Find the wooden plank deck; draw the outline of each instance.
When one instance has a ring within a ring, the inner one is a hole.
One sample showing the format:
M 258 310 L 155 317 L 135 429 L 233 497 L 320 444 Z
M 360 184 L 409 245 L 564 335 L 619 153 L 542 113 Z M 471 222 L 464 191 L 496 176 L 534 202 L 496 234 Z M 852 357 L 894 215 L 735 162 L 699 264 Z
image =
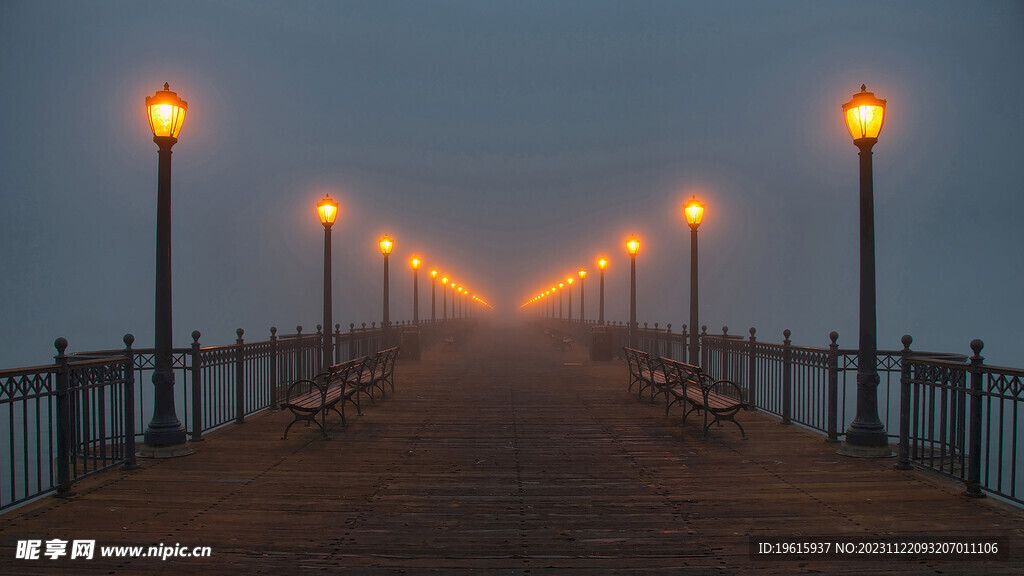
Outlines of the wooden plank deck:
M 280 440 L 290 414 L 273 412 L 211 434 L 190 457 L 144 462 L 140 471 L 111 471 L 76 485 L 77 495 L 67 500 L 48 498 L 0 516 L 0 574 L 162 574 L 166 573 L 253 574 L 345 573 L 350 574 L 798 574 L 1021 574 L 1024 512 L 992 500 L 968 500 L 959 484 L 918 472 L 894 471 L 892 462 L 843 458 L 819 436 L 752 412 L 739 415 L 751 440 L 744 441 L 730 423 L 713 429 L 705 442 L 694 422 L 680 427 L 677 413 L 664 418 L 662 405 L 652 405 L 627 392 L 625 364 L 588 362 L 584 347 L 558 350 L 545 334 L 524 328 L 481 328 L 469 339 L 424 350 L 421 362 L 398 362 L 395 394 L 351 417 L 347 428 L 330 419 L 333 440 L 323 441 L 315 428 L 293 427 L 288 440 Z M 780 557 L 750 555 L 750 536 L 798 541 L 1000 542 L 1004 558 Z M 126 545 L 211 546 L 210 558 L 14 559 L 18 539 L 95 539 L 98 546 Z

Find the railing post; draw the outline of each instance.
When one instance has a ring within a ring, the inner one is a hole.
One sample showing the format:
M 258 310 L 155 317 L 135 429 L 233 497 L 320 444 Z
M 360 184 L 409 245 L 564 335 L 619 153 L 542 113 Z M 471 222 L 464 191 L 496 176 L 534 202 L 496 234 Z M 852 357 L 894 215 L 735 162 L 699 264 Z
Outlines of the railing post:
M 971 401 L 969 427 L 970 431 L 968 458 L 968 469 L 966 485 L 966 495 L 975 498 L 980 498 L 985 496 L 980 487 L 980 479 L 982 448 L 982 419 L 983 369 L 983 358 L 980 353 L 984 345 L 980 339 L 974 339 L 970 344 L 973 354 L 970 360 L 970 395 Z
M 72 427 L 71 422 L 69 388 L 69 371 L 68 360 L 65 354 L 68 344 L 67 340 L 63 337 L 56 339 L 54 345 L 58 353 L 54 358 L 57 365 L 56 378 L 56 386 L 57 404 L 56 408 L 57 422 L 57 492 L 57 497 L 67 497 L 74 494 L 71 488 L 71 457 L 70 450 Z
M 682 356 L 681 361 L 685 363 L 691 363 L 693 359 L 688 355 L 689 347 L 689 338 L 688 325 L 684 323 L 681 326 L 681 340 L 683 344 Z
M 900 402 L 900 412 L 898 458 L 896 468 L 903 470 L 913 469 L 910 463 L 910 430 L 912 369 L 910 360 L 912 339 L 911 335 L 904 335 L 901 340 L 904 347 L 901 353 Z
M 791 424 L 792 402 L 792 388 L 791 341 L 790 339 L 791 331 L 785 328 L 784 333 L 783 351 L 782 398 L 782 424 Z
M 244 378 L 244 342 L 243 338 L 244 330 L 240 328 L 236 330 L 237 337 L 236 344 L 236 364 L 235 383 L 236 393 L 235 397 L 236 403 L 236 416 L 235 423 L 240 424 L 245 423 L 245 416 L 244 393 L 245 389 Z
M 334 364 L 339 364 L 342 362 L 341 355 L 341 346 L 340 344 L 341 340 L 340 323 L 336 323 L 334 329 L 333 341 L 334 359 Z
M 756 368 L 757 349 L 756 345 L 755 328 L 751 327 L 749 330 L 749 346 L 748 369 L 748 397 L 747 402 L 751 411 L 757 411 L 757 391 Z
M 192 430 L 191 441 L 198 442 L 203 440 L 203 404 L 201 347 L 199 341 L 201 334 L 198 330 L 191 333 L 193 341 L 191 347 L 191 377 L 192 421 Z
M 827 394 L 827 435 L 826 442 L 832 443 L 836 443 L 840 442 L 838 435 L 838 348 L 837 340 L 839 335 L 835 330 L 829 333 L 830 340 L 827 369 L 828 371 Z
M 305 371 L 304 354 L 302 340 L 302 326 L 298 325 L 296 328 L 296 344 L 294 350 L 296 372 L 293 376 L 294 380 L 304 379 L 308 376 Z
M 728 326 L 722 326 L 722 339 L 720 357 L 720 369 L 718 379 L 729 380 L 728 366 L 730 343 L 728 337 Z
M 135 337 L 129 333 L 122 338 L 126 346 L 124 404 L 123 408 L 125 443 L 125 453 L 122 468 L 126 470 L 133 470 L 139 468 L 136 457 L 135 421 L 134 417 L 135 403 L 135 380 L 134 376 L 135 366 L 134 352 L 132 346 Z
M 270 388 L 269 392 L 270 404 L 268 409 L 273 410 L 279 407 L 277 395 L 279 374 L 278 365 L 278 347 L 277 328 L 272 326 L 270 330 L 271 333 L 270 338 L 269 370 L 269 384 Z
M 321 324 L 316 324 L 316 340 L 321 344 L 315 354 L 316 362 L 314 364 L 322 369 L 327 366 L 329 366 L 329 359 L 323 357 L 325 356 L 323 342 L 329 332 L 329 329 Z
M 699 351 L 699 355 L 701 359 L 700 367 L 704 367 L 708 366 L 709 360 L 707 347 L 705 344 L 707 333 L 707 325 L 701 325 L 701 333 L 698 341 Z
M 350 323 L 349 344 L 349 359 L 353 359 L 357 358 L 357 350 L 355 332 L 355 327 L 354 323 Z
M 670 358 L 672 357 L 672 326 L 669 322 L 666 326 L 664 348 L 664 352 L 663 356 Z

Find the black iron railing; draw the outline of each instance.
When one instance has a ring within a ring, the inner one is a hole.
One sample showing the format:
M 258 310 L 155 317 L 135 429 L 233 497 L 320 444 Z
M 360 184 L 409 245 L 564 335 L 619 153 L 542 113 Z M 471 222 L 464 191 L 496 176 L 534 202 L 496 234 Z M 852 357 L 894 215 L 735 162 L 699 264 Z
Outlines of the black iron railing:
M 133 336 L 127 335 L 123 349 L 66 354 L 67 342 L 60 338 L 56 344 L 58 353 L 54 365 L 0 371 L 0 426 L 7 434 L 0 448 L 0 511 L 47 494 L 68 495 L 74 482 L 93 473 L 119 465 L 135 467 L 135 443 L 142 438 L 153 411 L 151 376 L 154 368 L 154 349 L 133 349 Z M 277 408 L 281 394 L 292 381 L 317 375 L 324 365 L 321 327 L 314 333 L 304 334 L 300 325 L 294 334 L 279 335 L 273 327 L 268 340 L 247 343 L 240 328 L 234 344 L 203 347 L 198 332 L 193 332 L 191 347 L 173 349 L 172 365 L 175 376 L 175 409 L 191 442 L 202 441 L 204 433 L 231 423 L 240 423 L 256 412 Z M 375 324 L 350 327 L 343 332 L 338 324 L 331 335 L 333 364 L 377 352 L 388 342 L 399 344 L 408 324 L 402 321 L 385 330 Z M 428 345 L 464 328 L 467 320 L 421 322 L 416 332 L 421 345 Z
M 910 351 L 911 337 L 903 337 L 903 350 L 879 350 L 877 356 L 879 416 L 892 440 L 899 445 L 899 467 L 922 466 L 963 480 L 970 495 L 993 494 L 1024 505 L 1024 370 L 987 366 L 981 361 L 981 341 L 972 342 L 974 356 Z M 781 343 L 761 342 L 752 327 L 748 337 L 730 334 L 727 327 L 719 334 L 709 334 L 704 326 L 699 334 L 700 366 L 713 377 L 731 380 L 743 389 L 752 408 L 778 416 L 783 423 L 800 425 L 824 434 L 828 441 L 839 442 L 856 416 L 857 349 L 840 349 L 836 332 L 831 333 L 828 347 L 793 346 L 787 329 Z M 685 324 L 680 332 L 645 324 L 637 329 L 635 347 L 653 355 L 686 361 L 689 336 Z M 542 321 L 572 335 L 578 341 L 587 343 L 594 322 Z M 599 329 L 611 334 L 613 351 L 620 353 L 629 339 L 626 324 L 612 321 Z

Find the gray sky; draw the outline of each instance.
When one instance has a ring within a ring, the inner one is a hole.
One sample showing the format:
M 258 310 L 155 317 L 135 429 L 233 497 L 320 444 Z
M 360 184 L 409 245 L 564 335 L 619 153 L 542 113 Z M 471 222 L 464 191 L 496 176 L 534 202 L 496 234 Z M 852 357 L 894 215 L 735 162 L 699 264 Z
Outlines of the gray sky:
M 679 214 L 682 201 L 697 193 L 708 205 L 700 236 L 701 323 L 775 342 L 788 327 L 796 344 L 827 345 L 829 330 L 840 331 L 840 345 L 857 345 L 858 154 L 842 123 L 841 106 L 863 84 L 888 102 L 886 123 L 875 151 L 879 347 L 898 348 L 901 334 L 913 334 L 916 348 L 968 353 L 971 338 L 983 338 L 990 362 L 1022 366 L 1022 176 L 1024 4 L 1017 2 L 811 2 L 572 2 L 177 2 L 173 10 L 137 2 L 0 1 L 0 330 L 0 367 L 45 363 L 61 335 L 77 350 L 119 346 L 123 333 L 134 332 L 140 346 L 152 345 L 157 157 L 142 101 L 167 82 L 190 106 L 173 158 L 174 329 L 177 346 L 198 328 L 205 344 L 230 343 L 241 326 L 249 339 L 266 339 L 269 327 L 314 329 L 321 316 L 322 232 L 313 207 L 326 191 L 343 204 L 334 232 L 335 322 L 380 321 L 381 262 L 375 241 L 385 231 L 394 238 L 392 319 L 411 318 L 411 276 L 406 261 L 415 253 L 510 314 L 538 290 L 607 254 L 607 317 L 627 319 L 628 261 L 622 242 L 633 231 L 643 241 L 638 261 L 639 320 L 682 325 L 688 316 L 689 233 Z M 429 314 L 429 283 L 421 276 L 422 310 Z M 588 315 L 596 313 L 596 282 L 589 282 Z

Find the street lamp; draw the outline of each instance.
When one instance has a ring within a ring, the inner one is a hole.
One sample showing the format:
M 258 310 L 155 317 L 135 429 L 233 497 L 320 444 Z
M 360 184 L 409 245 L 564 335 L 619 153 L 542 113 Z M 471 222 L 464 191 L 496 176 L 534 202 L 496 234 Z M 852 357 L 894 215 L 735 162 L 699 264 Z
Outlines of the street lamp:
M 418 326 L 419 322 L 418 309 L 418 271 L 421 261 L 418 257 L 413 257 L 410 262 L 413 270 L 413 316 L 413 324 Z
M 639 242 L 632 234 L 625 244 L 631 260 L 630 289 L 630 319 L 629 334 L 628 338 L 630 347 L 635 347 L 636 343 L 636 332 L 637 328 L 636 309 L 636 276 L 635 259 L 639 246 Z
M 872 150 L 883 124 L 886 101 L 877 98 L 862 85 L 861 92 L 853 95 L 851 101 L 843 105 L 844 118 L 854 144 L 858 147 L 860 160 L 860 315 L 857 384 L 857 414 L 847 431 L 841 452 L 853 455 L 890 456 L 887 430 L 878 415 L 877 391 L 879 380 L 876 368 L 877 345 L 876 340 L 876 286 L 875 279 Z
M 447 320 L 447 303 L 446 290 L 449 280 L 447 277 L 442 277 L 442 292 L 443 314 L 443 320 Z
M 698 324 L 698 239 L 697 232 L 702 220 L 705 206 L 694 196 L 684 207 L 684 216 L 691 230 L 690 311 L 689 358 L 690 365 L 699 365 L 699 336 L 697 328 Z
M 605 294 L 605 270 L 609 261 L 603 257 L 598 260 L 600 272 L 599 309 L 599 324 L 604 326 Z
M 186 114 L 187 103 L 179 98 L 176 93 L 169 90 L 169 85 L 165 82 L 164 89 L 145 99 L 148 119 L 158 148 L 158 186 L 156 246 L 155 311 L 155 344 L 153 381 L 154 387 L 154 407 L 153 416 L 146 429 L 144 439 L 147 446 L 166 446 L 183 445 L 186 441 L 186 433 L 176 414 L 174 395 L 175 380 L 172 365 L 171 203 L 171 148 L 176 142 Z
M 317 212 L 324 229 L 324 287 L 322 349 L 322 371 L 327 372 L 332 362 L 332 333 L 330 328 L 332 324 L 332 313 L 331 230 L 337 216 L 339 206 L 337 202 L 327 195 L 317 204 Z
M 587 273 L 585 269 L 579 269 L 578 274 L 580 281 L 580 323 L 585 322 L 584 308 L 585 300 L 584 280 Z
M 567 309 L 568 311 L 567 318 L 571 323 L 572 317 L 572 285 L 575 280 L 571 277 L 567 277 L 566 283 L 568 284 Z
M 563 300 L 562 295 L 564 291 L 564 283 L 558 283 L 557 287 L 559 291 L 558 296 L 558 318 L 561 320 L 563 317 L 563 311 L 562 304 Z
M 431 283 L 431 322 L 436 322 L 436 281 L 438 274 L 438 270 L 434 269 L 430 269 Z
M 389 277 L 388 264 L 389 256 L 393 248 L 394 244 L 391 238 L 386 233 L 379 241 L 380 250 L 383 256 L 384 271 L 383 288 L 383 313 L 382 328 L 384 335 L 384 339 L 386 343 L 390 343 L 389 296 Z

